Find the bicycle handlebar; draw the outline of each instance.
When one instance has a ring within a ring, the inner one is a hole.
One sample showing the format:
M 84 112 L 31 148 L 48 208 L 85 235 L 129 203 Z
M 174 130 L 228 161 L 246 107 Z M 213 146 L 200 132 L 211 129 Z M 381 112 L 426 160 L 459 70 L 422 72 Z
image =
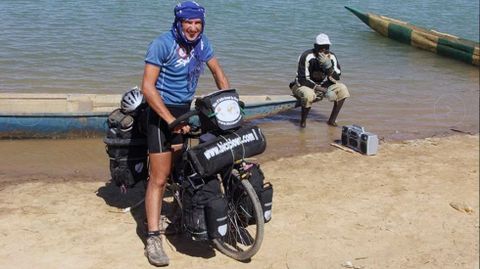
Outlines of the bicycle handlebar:
M 174 128 L 180 124 L 185 122 L 186 121 L 191 117 L 199 114 L 197 110 L 192 110 L 182 115 L 177 118 L 171 123 L 168 126 L 169 130 L 173 130 Z

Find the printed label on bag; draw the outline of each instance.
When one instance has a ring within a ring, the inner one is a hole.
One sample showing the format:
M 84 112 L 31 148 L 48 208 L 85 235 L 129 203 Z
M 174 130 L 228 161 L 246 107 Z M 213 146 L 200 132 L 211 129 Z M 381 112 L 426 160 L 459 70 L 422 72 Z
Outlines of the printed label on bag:
M 226 126 L 235 125 L 240 121 L 242 117 L 239 105 L 238 104 L 238 98 L 234 96 L 225 96 L 217 99 L 212 105 L 214 109 L 215 116 L 217 119 L 218 123 Z
M 207 160 L 209 160 L 214 157 L 227 151 L 231 150 L 235 148 L 254 141 L 260 141 L 262 138 L 256 133 L 255 129 L 252 129 L 251 132 L 245 134 L 240 137 L 232 138 L 227 138 L 212 145 L 212 146 L 205 150 L 204 155 Z

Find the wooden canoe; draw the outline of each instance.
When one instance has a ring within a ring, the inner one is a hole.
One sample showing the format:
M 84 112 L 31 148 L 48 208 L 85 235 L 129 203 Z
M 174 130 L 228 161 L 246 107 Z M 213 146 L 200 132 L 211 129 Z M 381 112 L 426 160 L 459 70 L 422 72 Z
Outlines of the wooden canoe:
M 78 94 L 56 93 L 0 93 L 0 138 L 45 138 L 68 137 L 83 137 L 103 135 L 107 129 L 106 120 L 110 112 L 119 107 L 121 94 Z M 270 116 L 294 108 L 298 106 L 297 100 L 293 97 L 288 95 L 241 95 L 240 99 L 246 104 L 244 111 L 246 120 Z
M 480 56 L 479 43 L 448 34 L 415 26 L 406 22 L 370 13 L 364 13 L 356 9 L 345 6 L 346 9 L 350 11 L 375 31 L 382 35 L 403 43 L 409 44 L 415 47 L 436 53 L 440 55 L 445 56 L 469 63 L 478 66 L 480 65 Z

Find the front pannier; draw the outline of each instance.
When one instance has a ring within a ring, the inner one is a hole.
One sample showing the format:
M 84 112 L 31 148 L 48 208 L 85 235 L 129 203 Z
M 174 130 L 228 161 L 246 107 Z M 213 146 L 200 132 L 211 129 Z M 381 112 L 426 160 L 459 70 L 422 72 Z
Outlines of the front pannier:
M 263 172 L 258 164 L 253 164 L 253 167 L 249 170 L 250 176 L 249 180 L 253 187 L 259 199 L 261 204 L 265 223 L 269 222 L 271 220 L 272 212 L 273 188 L 272 184 L 269 182 L 264 182 L 265 178 Z
M 190 234 L 194 240 L 204 240 L 218 238 L 225 235 L 227 230 L 227 202 L 221 191 L 220 182 L 214 177 L 202 179 L 195 174 L 182 182 L 184 190 L 182 198 L 184 221 L 185 228 Z
M 272 214 L 273 187 L 270 182 L 264 182 L 265 178 L 263 172 L 260 168 L 259 164 L 253 163 L 246 164 L 251 167 L 248 169 L 249 177 L 248 179 L 256 193 L 258 197 L 262 207 L 262 211 L 265 224 L 271 220 Z M 253 206 L 251 203 L 250 199 L 246 199 L 246 197 L 242 197 L 240 201 L 240 205 L 245 216 L 249 224 L 254 224 L 253 211 Z M 243 192 L 243 188 L 240 188 L 238 195 L 239 195 Z

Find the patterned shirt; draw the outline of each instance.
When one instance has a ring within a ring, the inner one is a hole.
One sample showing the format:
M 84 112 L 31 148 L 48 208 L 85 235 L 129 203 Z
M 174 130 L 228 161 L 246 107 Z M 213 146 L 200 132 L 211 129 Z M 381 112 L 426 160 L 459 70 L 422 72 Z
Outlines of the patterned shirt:
M 170 105 L 190 103 L 194 97 L 195 92 L 198 82 L 198 78 L 191 82 L 188 81 L 188 66 L 193 55 L 193 49 L 188 55 L 185 49 L 179 46 L 171 31 L 169 31 L 161 35 L 151 42 L 147 50 L 145 58 L 145 63 L 151 64 L 160 67 L 160 73 L 156 82 L 156 87 L 160 94 L 165 104 Z M 211 59 L 214 55 L 213 48 L 204 34 L 201 40 L 201 45 L 207 53 L 207 61 Z
M 313 89 L 316 85 L 321 85 L 327 82 L 326 74 L 323 70 L 319 61 L 314 54 L 313 49 L 310 49 L 301 54 L 298 61 L 297 77 L 296 78 L 297 83 L 301 86 L 306 86 Z M 332 76 L 336 79 L 340 79 L 341 70 L 337 59 L 334 53 L 330 52 L 330 58 L 332 61 L 334 72 Z

